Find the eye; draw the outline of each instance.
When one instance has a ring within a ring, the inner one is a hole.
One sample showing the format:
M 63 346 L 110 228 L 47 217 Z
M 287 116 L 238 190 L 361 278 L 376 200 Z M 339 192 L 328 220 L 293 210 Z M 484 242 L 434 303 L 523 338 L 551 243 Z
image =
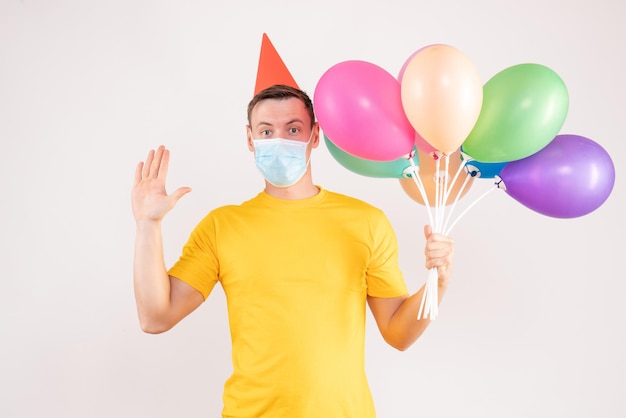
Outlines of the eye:
M 292 134 L 297 134 L 299 131 L 299 129 L 295 127 L 291 127 L 289 131 Z
M 271 131 L 266 129 L 266 130 L 261 131 L 261 136 L 267 136 L 271 135 Z

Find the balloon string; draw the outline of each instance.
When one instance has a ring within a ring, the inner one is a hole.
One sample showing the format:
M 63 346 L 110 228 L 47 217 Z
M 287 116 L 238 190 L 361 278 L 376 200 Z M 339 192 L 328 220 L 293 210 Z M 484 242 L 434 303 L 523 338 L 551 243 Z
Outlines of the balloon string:
M 454 201 L 446 219 L 444 223 L 444 231 L 449 223 L 453 213 L 455 212 L 456 206 L 466 187 L 469 182 L 472 178 L 472 176 L 468 173 L 466 176 L 457 193 Z
M 438 275 L 437 268 L 431 268 L 425 285 L 424 284 L 422 298 L 417 317 L 418 320 L 428 317 L 432 320 L 435 319 L 438 314 Z
M 465 180 L 456 196 L 450 211 L 446 217 L 446 206 L 450 197 L 455 184 L 467 161 L 464 159 L 457 169 L 455 174 L 451 181 L 449 178 L 449 174 L 450 165 L 449 156 L 442 153 L 438 153 L 433 157 L 436 158 L 435 167 L 436 174 L 434 178 L 435 182 L 434 220 L 430 207 L 427 195 L 421 179 L 417 174 L 418 169 L 412 159 L 411 162 L 414 167 L 414 180 L 421 194 L 428 212 L 430 223 L 433 228 L 433 232 L 441 232 L 446 229 L 446 225 L 449 221 L 459 199 L 470 178 L 469 174 Z M 438 273 L 436 268 L 429 270 L 429 275 L 423 290 L 422 298 L 418 312 L 417 320 L 430 316 L 431 320 L 436 318 L 438 314 Z M 441 164 L 443 159 L 445 170 L 442 175 Z
M 446 206 L 450 197 L 455 184 L 461 172 L 467 163 L 468 159 L 463 159 L 451 181 L 449 178 L 449 155 L 444 155 L 439 152 L 436 156 L 435 195 L 434 210 L 435 216 L 434 223 L 431 213 L 427 197 L 421 179 L 415 179 L 418 188 L 422 194 L 429 216 L 430 222 L 433 227 L 433 232 L 442 232 L 446 235 L 448 235 L 457 222 L 476 204 L 497 187 L 491 188 L 484 193 L 464 210 L 449 227 L 447 227 L 457 204 L 472 176 L 468 173 L 456 195 L 453 203 L 447 215 L 446 214 Z M 426 283 L 423 288 L 423 292 L 417 317 L 418 320 L 429 317 L 432 320 L 436 318 L 438 314 L 438 272 L 436 268 L 431 268 Z M 444 158 L 445 170 L 442 180 L 441 163 L 441 158 Z M 414 177 L 418 177 L 417 172 Z
M 421 300 L 419 309 L 418 311 L 417 320 L 423 319 L 422 314 L 425 304 L 426 300 L 426 294 L 428 285 L 428 281 L 427 279 L 426 283 L 423 288 L 423 292 Z
M 468 174 L 465 178 L 463 183 L 457 192 L 453 203 L 443 224 L 445 226 L 441 229 L 445 229 L 445 227 L 449 222 L 456 207 L 458 201 L 463 194 L 463 192 L 468 182 L 472 178 Z M 447 190 L 446 204 L 454 187 L 454 186 L 458 180 L 458 177 L 465 167 L 467 163 L 467 159 L 462 159 L 461 163 L 458 168 Z
M 436 156 L 435 171 L 436 173 L 434 178 L 435 182 L 435 216 L 434 223 L 431 217 L 431 224 L 433 228 L 433 232 L 440 232 L 443 228 L 443 222 L 445 215 L 446 200 L 449 194 L 448 187 L 449 156 L 438 153 Z M 435 319 L 438 314 L 438 273 L 436 268 L 429 269 L 429 275 L 425 284 L 417 317 L 418 320 L 429 316 L 431 320 Z M 442 179 L 441 170 L 441 159 L 444 158 L 445 171 Z M 429 208 L 427 197 L 424 200 L 427 208 Z
M 440 222 L 441 216 L 441 200 L 440 179 L 441 161 L 440 154 L 437 154 L 435 169 L 435 222 L 433 226 L 433 232 L 440 232 L 441 228 Z
M 461 172 L 465 167 L 467 163 L 467 159 L 463 159 L 456 172 L 448 188 L 446 198 L 446 202 L 447 202 L 449 195 L 453 188 Z M 458 195 L 457 193 L 457 199 L 458 197 L 459 193 Z
M 449 185 L 450 181 L 449 176 L 449 155 L 444 155 L 445 168 L 443 180 L 443 190 L 441 200 L 441 215 L 439 221 L 440 226 L 439 227 L 439 231 L 443 231 L 443 222 L 445 218 L 445 213 L 447 209 L 446 207 L 449 190 Z
M 424 185 L 418 173 L 420 168 L 415 163 L 414 158 L 408 158 L 412 166 L 412 177 L 422 197 L 429 219 L 429 223 L 434 229 L 435 224 L 427 193 L 426 192 Z M 422 298 L 418 312 L 417 319 L 420 320 L 425 308 L 427 313 L 426 315 L 430 314 L 432 319 L 434 314 L 431 305 L 432 295 L 432 281 L 431 276 L 433 276 L 432 269 L 431 272 L 423 288 Z M 435 206 L 437 203 L 437 198 L 435 198 Z M 433 275 L 437 277 L 436 271 Z
M 436 268 L 431 269 L 432 273 L 430 273 L 431 277 L 432 277 L 430 281 L 433 290 L 431 293 L 432 301 L 431 305 L 432 309 L 430 313 L 430 318 L 435 319 L 438 315 L 438 302 L 439 304 L 438 297 L 438 269 Z
M 498 189 L 498 185 L 496 184 L 494 185 L 496 186 L 489 189 L 481 195 L 464 210 L 455 220 L 445 231 L 443 234 L 448 235 L 452 229 L 461 218 L 474 206 L 481 200 L 490 193 L 494 190 Z
M 445 170 L 441 170 L 440 164 L 437 168 L 437 173 L 438 184 L 441 188 L 439 192 L 438 206 L 437 225 L 434 232 L 442 232 L 444 228 L 443 223 L 446 218 L 445 214 L 447 210 L 447 205 L 451 191 L 458 176 L 459 170 L 451 181 L 449 176 L 450 162 L 450 155 L 444 155 L 440 153 L 440 158 L 436 161 L 439 162 L 443 157 L 445 165 Z
M 429 272 L 428 283 L 430 287 L 429 292 L 429 304 L 430 308 L 429 312 L 430 320 L 435 319 L 438 314 L 438 272 L 437 268 L 432 268 Z
M 438 152 L 435 167 L 435 201 L 435 225 L 433 225 L 433 232 L 441 232 L 441 219 L 445 205 L 442 205 L 442 199 L 444 194 L 441 187 L 445 190 L 445 174 L 444 176 L 442 185 L 441 172 L 441 154 Z M 436 271 L 432 271 L 435 270 L 430 268 L 423 295 L 423 299 L 425 300 L 425 310 L 424 317 L 430 316 L 431 320 L 436 316 L 435 309 L 433 306 L 433 298 L 436 305 L 437 293 L 437 286 L 433 287 L 433 280 L 437 281 L 437 276 Z
M 413 173 L 412 177 L 424 201 L 428 216 L 430 225 L 434 225 L 432 212 L 429 205 L 428 197 L 421 179 L 418 174 L 419 170 L 419 166 L 416 165 L 414 159 L 411 157 L 409 160 L 413 169 L 412 172 Z

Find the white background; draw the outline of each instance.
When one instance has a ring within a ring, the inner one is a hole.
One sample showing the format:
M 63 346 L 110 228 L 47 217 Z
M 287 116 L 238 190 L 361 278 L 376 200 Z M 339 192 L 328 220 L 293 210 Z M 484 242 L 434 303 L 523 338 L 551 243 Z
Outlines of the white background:
M 366 367 L 380 418 L 421 417 L 626 417 L 626 320 L 623 227 L 624 187 L 624 100 L 626 96 L 624 7 L 619 1 L 404 1 L 400 0 L 236 1 L 70 1 L 0 0 L 0 96 L 1 184 L 0 249 L 2 269 L 0 300 L 0 417 L 218 417 L 223 383 L 230 373 L 230 346 L 223 294 L 219 286 L 204 305 L 168 333 L 156 336 L 141 333 L 136 316 L 132 287 L 132 255 L 134 228 L 129 199 L 135 165 L 153 148 L 164 143 L 172 152 L 168 188 L 193 187 L 163 223 L 166 264 L 174 263 L 192 227 L 214 206 L 245 201 L 263 188 L 245 141 L 245 109 L 253 91 L 262 34 L 266 32 L 300 86 L 312 95 L 318 80 L 330 66 L 350 58 L 373 62 L 395 75 L 413 51 L 435 42 L 456 46 L 472 59 L 485 82 L 505 67 L 526 62 L 542 63 L 559 74 L 568 88 L 571 105 L 562 132 L 583 135 L 601 144 L 614 159 L 617 176 L 612 196 L 598 210 L 577 219 L 552 219 L 529 210 L 498 189 L 469 211 L 453 232 L 457 247 L 454 280 L 434 324 L 408 352 L 398 352 L 384 344 L 369 316 Z M 422 227 L 427 221 L 425 209 L 407 197 L 396 180 L 363 178 L 341 167 L 322 144 L 312 158 L 316 184 L 364 199 L 384 209 L 397 231 L 402 266 L 409 288 L 416 291 L 424 281 Z M 461 202 L 469 203 L 492 185 L 482 178 Z

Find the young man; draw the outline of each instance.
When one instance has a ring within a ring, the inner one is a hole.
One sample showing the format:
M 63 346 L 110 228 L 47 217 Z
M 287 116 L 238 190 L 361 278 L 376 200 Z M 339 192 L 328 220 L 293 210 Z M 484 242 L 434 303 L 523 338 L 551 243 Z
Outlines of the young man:
M 132 201 L 137 227 L 134 272 L 135 293 L 141 327 L 145 332 L 158 333 L 168 330 L 200 305 L 218 281 L 225 291 L 232 339 L 233 374 L 225 383 L 223 417 L 345 417 L 364 418 L 376 416 L 364 369 L 365 308 L 367 303 L 385 340 L 398 350 L 406 350 L 422 333 L 428 324 L 428 319 L 416 320 L 423 290 L 409 296 L 398 265 L 396 238 L 386 217 L 380 210 L 359 200 L 325 190 L 312 182 L 310 160 L 311 151 L 319 145 L 319 132 L 310 98 L 298 88 L 275 84 L 255 95 L 248 107 L 247 143 L 265 180 L 265 189 L 255 197 L 239 205 L 220 207 L 210 212 L 192 232 L 179 260 L 167 272 L 163 260 L 160 223 L 164 216 L 189 189 L 183 187 L 168 195 L 164 189 L 170 153 L 162 147 L 149 153 L 146 161 L 137 165 Z M 425 268 L 437 268 L 439 273 L 439 298 L 443 296 L 449 282 L 453 252 L 453 240 L 433 232 L 426 226 Z

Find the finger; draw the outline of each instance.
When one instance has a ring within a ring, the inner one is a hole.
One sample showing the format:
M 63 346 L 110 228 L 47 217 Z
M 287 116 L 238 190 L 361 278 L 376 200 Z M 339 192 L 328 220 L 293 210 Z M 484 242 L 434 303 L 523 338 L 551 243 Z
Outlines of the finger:
M 454 244 L 450 242 L 430 242 L 426 248 L 425 253 L 428 258 L 434 258 L 445 257 L 453 254 L 454 250 Z
M 435 250 L 447 248 L 454 248 L 454 240 L 451 238 L 444 235 L 436 234 L 432 234 L 427 241 L 426 246 L 428 250 Z
M 149 172 L 150 177 L 155 178 L 159 175 L 158 174 L 164 150 L 164 146 L 159 146 L 155 154 L 154 159 L 150 168 L 150 174 Z
M 442 271 L 446 270 L 448 266 L 452 264 L 452 260 L 446 257 L 442 258 L 431 258 L 426 260 L 425 265 L 427 269 L 436 268 L 438 268 L 442 270 Z
M 180 187 L 171 194 L 172 197 L 177 201 L 183 196 L 188 193 L 191 192 L 191 188 L 187 187 Z
M 424 235 L 427 240 L 432 234 L 432 227 L 428 224 L 427 223 L 424 227 Z
M 167 175 L 169 164 L 169 157 L 170 155 L 169 150 L 165 149 L 162 154 L 162 156 L 160 166 L 157 177 L 160 179 L 165 180 Z
M 432 233 L 431 236 L 433 241 L 452 241 L 452 238 L 449 236 L 439 233 Z
M 447 236 L 436 233 L 432 233 L 426 238 L 426 243 L 424 249 L 424 253 L 427 255 L 432 254 L 433 251 L 437 251 L 442 249 L 451 248 L 453 245 L 453 240 Z
M 143 162 L 139 162 L 139 163 L 136 168 L 135 172 L 134 181 L 134 185 L 138 184 L 141 181 L 142 177 L 143 166 L 144 164 Z
M 426 256 L 426 259 L 429 260 L 433 261 L 440 260 L 445 260 L 451 257 L 452 253 L 452 252 L 444 250 L 440 250 L 442 251 L 429 251 Z
M 150 150 L 146 159 L 145 163 L 143 164 L 142 177 L 142 178 L 146 178 L 149 177 L 150 173 L 150 168 L 152 164 L 154 158 L 154 154 L 155 154 L 154 150 Z
M 453 240 L 442 235 L 438 236 L 435 233 L 427 243 L 425 251 L 426 262 L 432 267 L 433 265 L 437 266 L 443 264 L 447 264 L 451 263 L 454 252 L 454 244 Z

